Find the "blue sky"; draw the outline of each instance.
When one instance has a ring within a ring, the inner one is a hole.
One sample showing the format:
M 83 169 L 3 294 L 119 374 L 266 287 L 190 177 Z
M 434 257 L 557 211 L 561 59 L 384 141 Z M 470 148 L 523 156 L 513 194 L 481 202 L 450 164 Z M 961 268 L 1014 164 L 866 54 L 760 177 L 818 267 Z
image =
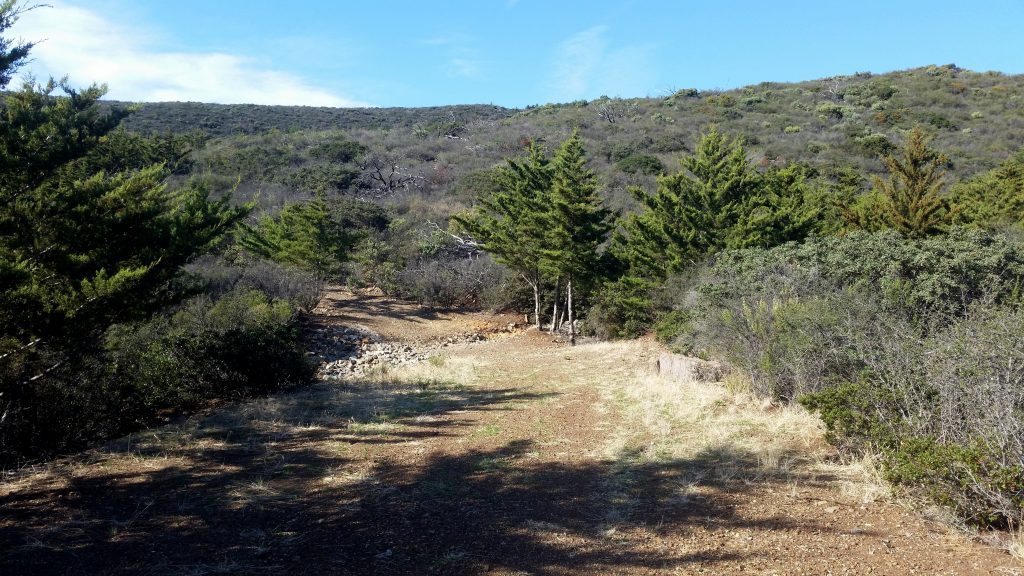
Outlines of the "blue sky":
M 47 0 L 52 6 L 27 13 L 11 32 L 27 40 L 45 39 L 36 49 L 29 71 L 37 77 L 69 75 L 73 84 L 108 83 L 111 98 L 142 101 L 181 100 L 233 103 L 400 106 L 490 103 L 511 107 L 594 98 L 602 95 L 628 97 L 662 95 L 676 88 L 730 88 L 766 81 L 797 81 L 862 71 L 881 72 L 930 64 L 952 63 L 978 71 L 1024 72 L 1024 0 L 956 1 L 765 2 L 761 1 L 623 1 L 487 0 L 442 2 L 293 0 L 289 2 L 216 0 Z

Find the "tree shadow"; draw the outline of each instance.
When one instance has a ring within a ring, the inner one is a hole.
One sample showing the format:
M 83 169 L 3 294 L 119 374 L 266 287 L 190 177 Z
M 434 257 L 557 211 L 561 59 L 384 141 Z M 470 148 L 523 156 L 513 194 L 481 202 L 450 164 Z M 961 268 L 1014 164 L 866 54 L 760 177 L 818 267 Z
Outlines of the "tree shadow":
M 735 513 L 735 505 L 759 482 L 783 482 L 745 456 L 717 448 L 686 459 L 652 461 L 630 451 L 600 461 L 560 462 L 540 459 L 542 447 L 521 439 L 478 451 L 434 443 L 432 453 L 415 449 L 423 438 L 454 435 L 455 429 L 478 425 L 462 411 L 509 410 L 511 405 L 553 396 L 510 389 L 481 391 L 454 386 L 368 382 L 348 388 L 321 384 L 309 390 L 228 407 L 180 426 L 145 432 L 57 466 L 50 477 L 0 491 L 0 573 L 7 574 L 444 574 L 475 574 L 494 570 L 532 573 L 616 573 L 632 569 L 663 570 L 738 559 L 738 553 L 709 551 L 680 554 L 639 545 L 643 534 L 682 535 L 701 528 L 770 530 L 794 526 L 793 519 L 748 520 Z M 812 521 L 799 521 L 800 528 L 828 531 Z M 802 483 L 827 482 L 827 478 L 801 478 Z

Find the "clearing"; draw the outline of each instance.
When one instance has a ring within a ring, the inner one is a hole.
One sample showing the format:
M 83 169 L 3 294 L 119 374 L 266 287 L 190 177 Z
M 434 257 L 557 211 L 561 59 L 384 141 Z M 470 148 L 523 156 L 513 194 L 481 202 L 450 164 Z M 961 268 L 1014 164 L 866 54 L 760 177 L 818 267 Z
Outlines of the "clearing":
M 231 404 L 58 461 L 13 473 L 0 482 L 0 574 L 591 574 L 1016 574 L 1021 569 L 1007 553 L 969 540 L 961 534 L 888 501 L 878 483 L 868 482 L 861 466 L 836 464 L 816 420 L 800 410 L 768 406 L 718 384 L 674 382 L 651 373 L 650 365 L 664 350 L 650 340 L 565 346 L 536 331 L 507 331 L 514 318 L 462 313 L 435 313 L 382 297 L 331 291 L 317 312 L 323 331 L 342 324 L 378 334 L 380 339 L 426 350 L 427 359 L 397 367 L 367 366 L 362 375 L 318 383 L 300 391 Z M 488 333 L 480 343 L 458 339 L 466 333 Z

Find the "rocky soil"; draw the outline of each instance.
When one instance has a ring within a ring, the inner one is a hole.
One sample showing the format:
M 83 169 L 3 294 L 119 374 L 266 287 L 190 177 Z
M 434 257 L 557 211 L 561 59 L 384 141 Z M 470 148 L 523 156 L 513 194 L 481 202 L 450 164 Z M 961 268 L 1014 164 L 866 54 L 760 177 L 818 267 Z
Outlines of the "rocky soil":
M 383 341 L 380 334 L 361 328 L 338 325 L 328 325 L 314 329 L 310 337 L 311 347 L 309 354 L 318 364 L 317 377 L 323 380 L 337 380 L 352 376 L 361 376 L 372 370 L 383 367 L 394 368 L 428 360 L 452 346 L 486 341 L 486 336 L 479 332 L 470 332 L 439 337 L 429 341 L 412 343 Z M 518 328 L 514 323 L 508 325 L 507 330 L 514 333 Z

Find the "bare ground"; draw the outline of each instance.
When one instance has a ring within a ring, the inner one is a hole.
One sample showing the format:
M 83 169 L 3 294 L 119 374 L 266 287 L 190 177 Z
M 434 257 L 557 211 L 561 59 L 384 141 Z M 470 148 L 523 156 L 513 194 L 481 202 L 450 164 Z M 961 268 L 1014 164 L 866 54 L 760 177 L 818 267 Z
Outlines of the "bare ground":
M 661 350 L 653 342 L 598 343 L 569 347 L 533 331 L 493 335 L 485 342 L 448 347 L 428 362 L 224 407 L 174 425 L 142 432 L 95 450 L 12 475 L 0 483 L 0 574 L 854 574 L 1017 574 L 1021 569 L 1006 552 L 984 545 L 890 502 L 859 466 L 835 464 L 815 419 L 799 410 L 766 406 L 721 385 L 670 382 L 649 373 L 649 363 Z M 362 326 L 392 340 L 417 343 L 466 332 L 495 332 L 514 319 L 476 314 L 433 312 L 383 298 L 332 292 L 321 306 L 319 322 Z

